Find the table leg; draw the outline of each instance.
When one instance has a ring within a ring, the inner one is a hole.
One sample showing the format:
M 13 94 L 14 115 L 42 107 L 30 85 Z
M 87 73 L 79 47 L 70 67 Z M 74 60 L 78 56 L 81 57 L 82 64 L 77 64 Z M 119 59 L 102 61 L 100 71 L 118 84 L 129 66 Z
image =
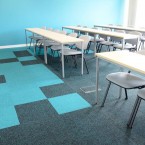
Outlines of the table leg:
M 124 50 L 125 43 L 125 39 L 122 39 L 122 50 Z
M 83 46 L 83 42 L 81 42 L 82 54 L 82 62 L 81 73 L 83 76 L 83 64 L 84 58 L 83 60 L 84 55 Z
M 27 37 L 27 31 L 25 29 L 25 33 L 26 43 L 26 48 L 28 46 Z
M 95 103 L 97 104 L 98 100 L 98 95 L 99 81 L 99 58 L 97 56 L 96 61 L 96 99 Z
M 61 51 L 62 51 L 61 55 L 62 67 L 62 77 L 64 78 L 65 77 L 64 70 L 64 56 L 63 47 L 63 43 L 61 46 Z
M 34 44 L 34 38 L 33 41 L 33 50 L 35 56 L 36 54 L 36 52 Z M 33 34 L 33 39 L 34 37 L 34 32 Z
M 94 34 L 94 56 L 96 53 L 96 34 Z
M 44 58 L 46 65 L 47 63 L 47 50 L 45 42 L 45 38 L 43 37 L 44 50 Z

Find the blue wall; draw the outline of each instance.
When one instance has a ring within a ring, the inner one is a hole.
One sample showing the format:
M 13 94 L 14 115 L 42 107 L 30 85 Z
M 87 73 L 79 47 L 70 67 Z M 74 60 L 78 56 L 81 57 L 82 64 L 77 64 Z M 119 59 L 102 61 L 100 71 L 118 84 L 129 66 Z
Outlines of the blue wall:
M 45 26 L 55 28 L 61 28 L 61 26 L 66 25 L 78 25 L 76 24 L 91 26 L 91 27 L 95 24 L 107 24 L 111 23 L 118 24 L 122 24 L 123 22 L 123 14 L 124 0 L 43 0 L 39 1 L 33 0 L 0 0 L 0 45 L 6 45 L 21 44 L 25 43 L 25 39 L 24 28 L 33 27 L 38 27 Z

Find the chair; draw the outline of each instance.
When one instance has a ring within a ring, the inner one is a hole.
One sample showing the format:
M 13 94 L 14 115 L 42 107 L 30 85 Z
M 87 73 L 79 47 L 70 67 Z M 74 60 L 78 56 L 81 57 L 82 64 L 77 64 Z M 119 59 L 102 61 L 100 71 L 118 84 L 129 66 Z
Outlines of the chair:
M 99 52 L 100 52 L 103 45 L 106 46 L 107 46 L 107 50 L 110 51 L 110 47 L 111 47 L 116 44 L 120 44 L 121 43 L 121 39 L 116 37 L 111 36 L 111 38 L 110 36 L 108 41 L 104 41 L 100 42 L 101 47 Z M 120 33 L 125 33 L 125 31 L 123 30 L 115 30 L 115 32 Z
M 53 28 L 49 28 L 51 27 L 47 28 L 48 29 L 46 30 L 53 31 Z
M 134 39 L 132 39 L 126 40 L 126 44 L 124 45 L 124 49 L 126 49 L 130 51 L 138 51 L 138 42 L 142 34 L 139 32 L 134 31 L 131 31 L 127 33 L 129 34 L 138 35 L 138 38 Z M 113 50 L 119 49 L 122 50 L 123 49 L 122 44 L 116 44 L 114 45 L 113 46 Z
M 53 45 L 59 45 L 61 44 L 52 40 L 46 39 L 45 42 L 46 50 L 49 46 L 50 47 Z M 44 48 L 43 40 L 41 39 L 39 39 L 36 44 L 35 47 L 35 52 L 37 47 L 39 48 L 39 54 L 42 48 Z M 56 29 L 48 28 L 48 30 L 54 32 L 63 34 L 67 34 L 65 33 L 67 32 Z
M 80 30 L 80 35 L 87 35 L 89 33 L 81 31 Z M 83 28 L 87 28 L 87 26 L 82 26 Z
M 114 44 L 109 40 L 111 40 L 110 37 L 109 37 L 105 35 L 101 34 L 99 35 L 101 39 L 102 37 L 104 40 L 105 41 L 100 41 L 97 49 L 97 52 L 101 52 L 101 50 L 103 46 L 103 45 L 107 46 L 107 50 L 110 51 L 110 48 L 108 48 Z M 109 28 L 102 28 L 103 31 L 111 31 L 111 29 Z
M 74 33 L 77 33 L 78 37 L 80 35 L 80 31 L 76 30 L 74 30 Z M 81 27 L 81 25 L 77 25 L 77 27 Z
M 139 50 L 144 49 L 145 37 L 145 36 L 141 36 L 140 39 Z
M 140 104 L 142 100 L 145 100 L 145 89 L 140 89 L 142 90 L 139 90 L 137 94 L 137 98 L 134 105 L 131 115 L 127 124 L 128 127 L 131 128 L 132 128 L 135 118 L 139 108 Z
M 125 97 L 126 95 L 125 99 L 127 100 L 128 99 L 127 90 L 128 89 L 134 89 L 138 88 L 140 89 L 145 87 L 145 80 L 137 76 L 130 73 L 130 70 L 127 74 L 127 72 L 120 72 L 112 73 L 107 75 L 106 78 L 109 82 L 108 87 L 107 87 L 105 95 L 101 106 L 104 106 L 104 104 L 106 100 L 110 86 L 112 83 L 120 87 L 120 88 L 124 88 L 125 92 Z
M 30 40 L 30 44 L 29 49 L 30 49 L 32 41 L 32 40 L 36 41 L 36 45 L 38 41 L 44 38 L 41 37 L 43 36 L 37 35 L 32 35 L 34 36 L 29 36 Z M 44 27 L 40 28 L 42 29 L 46 29 L 45 25 Z
M 51 50 L 53 58 L 55 56 L 55 52 L 57 52 L 58 53 L 58 57 L 59 55 L 58 50 L 59 52 L 61 49 L 61 47 L 59 43 L 58 42 L 56 46 L 55 42 L 54 44 L 50 43 L 53 45 L 49 45 L 49 46 Z M 69 34 L 67 35 L 69 36 L 77 38 L 75 37 L 77 37 L 77 33 L 71 33 Z M 71 47 L 75 44 L 74 43 L 70 44 L 64 44 L 70 48 L 73 48 Z M 46 44 L 46 46 L 47 46 L 47 45 Z M 66 48 L 66 47 L 65 46 L 65 48 Z
M 75 67 L 77 67 L 76 58 L 76 56 L 79 56 L 83 53 L 79 50 L 83 50 L 81 49 L 86 50 L 88 48 L 88 44 L 90 40 L 90 37 L 87 35 L 81 35 L 79 38 L 84 40 L 83 43 L 82 47 L 80 43 L 76 43 L 76 51 L 75 49 L 65 48 L 63 51 L 63 55 L 66 56 L 72 56 L 74 60 Z M 89 73 L 88 67 L 87 66 L 85 57 L 82 59 L 84 59 L 84 63 L 87 70 L 87 73 Z M 61 53 L 62 53 L 61 49 L 60 52 Z
M 94 33 L 88 33 L 89 36 L 91 36 L 90 43 L 89 41 L 89 45 L 90 47 L 93 42 L 94 44 Z M 99 42 L 106 41 L 102 38 L 100 38 L 99 35 L 96 39 L 96 48 L 98 48 L 98 46 Z M 99 29 L 95 27 L 91 28 L 94 29 L 98 30 Z
M 108 48 L 109 50 L 109 46 L 112 45 L 112 42 L 108 41 L 108 36 L 101 34 L 99 34 L 100 40 L 99 42 L 98 40 L 98 45 L 96 45 L 97 52 L 101 52 L 102 46 L 104 45 L 108 46 Z
M 114 32 L 123 33 L 125 33 L 125 30 L 114 29 Z
M 66 35 L 67 33 L 67 32 L 63 30 L 59 30 L 59 33 L 62 34 Z

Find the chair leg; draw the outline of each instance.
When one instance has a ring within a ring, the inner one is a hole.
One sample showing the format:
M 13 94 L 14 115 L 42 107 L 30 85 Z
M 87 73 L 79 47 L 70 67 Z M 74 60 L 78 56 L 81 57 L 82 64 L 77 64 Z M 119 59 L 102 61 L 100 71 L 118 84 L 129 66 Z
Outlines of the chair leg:
M 108 94 L 108 92 L 110 88 L 111 82 L 109 81 L 108 87 L 107 87 L 103 101 L 101 107 L 104 107 L 105 102 Z
M 100 45 L 99 42 L 96 46 L 96 52 L 99 52 Z
M 98 49 L 98 52 L 101 52 L 102 47 L 101 43 Z
M 110 46 L 108 44 L 107 51 L 110 51 Z
M 30 49 L 32 41 L 32 39 L 31 37 L 30 44 L 29 49 Z
M 122 94 L 122 88 L 120 86 L 119 91 L 119 100 L 121 98 Z
M 84 60 L 85 65 L 87 70 L 87 74 L 89 74 L 89 71 L 87 65 L 85 58 L 83 58 Z
M 125 100 L 127 100 L 128 99 L 127 90 L 128 89 L 124 89 L 125 91 L 125 97 L 126 95 Z
M 140 49 L 142 46 L 142 41 L 140 41 L 140 43 L 138 47 L 138 50 L 142 50 Z
M 138 95 L 137 98 L 132 111 L 131 115 L 127 124 L 128 128 L 132 128 L 132 126 L 133 124 L 137 113 L 141 102 L 141 99 Z
M 73 63 L 75 68 L 77 68 L 76 55 L 72 55 L 72 59 L 75 61 Z
M 116 49 L 117 48 L 113 47 L 113 51 L 116 51 Z

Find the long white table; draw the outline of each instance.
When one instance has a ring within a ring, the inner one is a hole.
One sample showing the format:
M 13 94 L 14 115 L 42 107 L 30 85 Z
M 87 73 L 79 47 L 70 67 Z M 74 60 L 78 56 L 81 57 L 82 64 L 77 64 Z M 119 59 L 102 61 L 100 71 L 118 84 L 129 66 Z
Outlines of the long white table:
M 132 27 L 122 26 L 108 25 L 94 25 L 94 27 L 99 27 L 106 28 L 115 29 L 122 30 L 133 31 L 137 31 L 143 33 L 145 33 L 145 29 L 143 28 Z
M 63 26 L 62 29 L 67 29 L 80 31 L 88 33 L 94 34 L 94 45 L 95 43 L 94 48 L 94 53 L 96 53 L 96 35 L 103 34 L 101 35 L 105 35 L 111 37 L 111 36 L 114 37 L 119 38 L 122 42 L 122 49 L 124 49 L 125 41 L 125 40 L 130 39 L 136 39 L 140 36 L 135 35 L 122 33 L 109 31 L 99 30 L 90 28 L 86 28 L 74 26 Z
M 59 43 L 60 43 L 62 50 L 61 56 L 62 64 L 62 75 L 63 79 L 65 77 L 64 70 L 64 60 L 63 47 L 65 44 L 74 43 L 81 43 L 82 46 L 83 44 L 83 40 L 78 38 L 76 38 L 62 34 L 54 32 L 47 30 L 46 30 L 39 28 L 27 28 L 26 27 L 25 32 L 28 31 L 34 34 L 35 34 L 39 35 L 43 37 L 44 47 L 44 57 L 46 65 L 47 63 L 47 50 L 45 44 L 45 40 L 48 39 L 55 41 Z M 82 52 L 82 63 L 81 74 L 83 74 L 83 49 Z
M 98 101 L 98 91 L 99 75 L 99 60 L 101 59 L 106 61 L 120 66 L 136 72 L 141 74 L 145 74 L 145 66 L 144 64 L 145 60 L 145 56 L 141 54 L 132 52 L 124 51 L 114 51 L 112 52 L 106 52 L 100 53 L 96 53 L 97 58 L 96 63 L 96 83 L 97 81 L 96 86 L 96 104 Z

